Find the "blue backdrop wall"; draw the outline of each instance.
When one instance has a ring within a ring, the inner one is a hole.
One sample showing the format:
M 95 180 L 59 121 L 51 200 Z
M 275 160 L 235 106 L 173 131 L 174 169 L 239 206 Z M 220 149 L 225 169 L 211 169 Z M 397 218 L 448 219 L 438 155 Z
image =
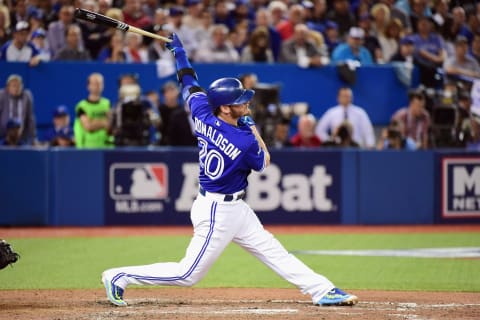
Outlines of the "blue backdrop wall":
M 272 164 L 262 174 L 254 173 L 250 174 L 246 200 L 265 224 L 420 224 L 469 222 L 480 223 L 480 154 L 448 151 L 421 151 L 417 152 L 342 150 L 303 150 L 287 149 L 272 151 Z M 122 149 L 81 151 L 73 149 L 0 149 L 0 225 L 74 225 L 78 226 L 123 225 L 158 225 L 189 224 L 189 210 L 198 192 L 198 156 L 196 150 L 189 148 Z
M 137 73 L 140 78 L 140 83 L 144 92 L 151 90 L 158 90 L 165 81 L 176 80 L 174 76 L 163 78 L 158 78 L 155 64 L 105 64 L 93 62 L 85 63 L 51 62 L 47 64 L 41 64 L 33 68 L 24 63 L 8 63 L 2 62 L 0 66 L 0 86 L 4 85 L 8 76 L 13 73 L 19 74 L 24 78 L 25 86 L 32 91 L 35 102 L 35 110 L 38 126 L 43 127 L 51 124 L 52 111 L 57 105 L 65 104 L 73 117 L 76 103 L 87 96 L 86 79 L 91 72 L 101 72 L 105 78 L 105 89 L 104 94 L 113 102 L 117 101 L 118 92 L 117 81 L 120 75 L 126 73 Z M 281 85 L 281 103 L 307 102 L 313 114 L 320 117 L 326 109 L 336 104 L 336 94 L 339 87 L 345 85 L 337 75 L 337 69 L 333 66 L 311 69 L 302 69 L 292 64 L 277 64 L 273 65 L 263 64 L 195 64 L 194 66 L 199 76 L 200 85 L 206 87 L 218 77 L 235 76 L 248 72 L 257 74 L 260 82 Z M 361 67 L 357 69 L 357 80 L 352 87 L 354 94 L 354 103 L 364 107 L 375 125 L 382 125 L 388 123 L 391 116 L 395 111 L 407 103 L 407 89 L 397 78 L 394 70 L 390 65 Z

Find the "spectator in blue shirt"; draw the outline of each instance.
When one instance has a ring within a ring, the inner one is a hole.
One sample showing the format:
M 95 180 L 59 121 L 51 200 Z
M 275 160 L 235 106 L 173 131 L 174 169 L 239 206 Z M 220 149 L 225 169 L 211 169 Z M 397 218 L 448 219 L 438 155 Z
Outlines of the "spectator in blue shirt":
M 349 31 L 348 37 L 346 42 L 338 45 L 334 50 L 332 54 L 332 63 L 336 64 L 350 60 L 358 61 L 362 65 L 373 64 L 373 60 L 371 55 L 369 51 L 363 45 L 364 36 L 365 36 L 364 30 L 358 27 L 352 27 Z

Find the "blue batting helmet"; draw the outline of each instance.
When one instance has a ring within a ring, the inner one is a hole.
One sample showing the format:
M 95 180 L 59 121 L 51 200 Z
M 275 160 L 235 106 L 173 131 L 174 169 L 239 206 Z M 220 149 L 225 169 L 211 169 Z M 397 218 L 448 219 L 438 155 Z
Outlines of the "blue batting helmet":
M 234 78 L 220 78 L 212 83 L 209 87 L 207 91 L 207 95 L 210 105 L 215 109 L 222 105 L 237 105 L 245 103 L 251 100 L 255 92 L 254 90 L 250 90 L 244 89 L 242 83 L 238 79 Z

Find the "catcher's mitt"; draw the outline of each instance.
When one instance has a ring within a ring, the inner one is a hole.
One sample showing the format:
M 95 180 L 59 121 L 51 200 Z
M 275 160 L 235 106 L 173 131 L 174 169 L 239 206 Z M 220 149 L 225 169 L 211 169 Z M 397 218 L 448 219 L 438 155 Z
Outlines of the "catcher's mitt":
M 12 249 L 11 245 L 4 240 L 0 240 L 0 269 L 2 269 L 11 264 L 15 263 L 18 259 L 20 257 L 18 253 L 17 253 Z

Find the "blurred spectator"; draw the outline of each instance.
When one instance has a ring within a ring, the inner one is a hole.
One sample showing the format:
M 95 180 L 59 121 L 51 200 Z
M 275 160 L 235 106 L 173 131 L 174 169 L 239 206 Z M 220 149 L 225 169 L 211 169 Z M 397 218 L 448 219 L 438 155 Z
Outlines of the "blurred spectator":
M 54 109 L 52 120 L 53 127 L 49 128 L 45 133 L 44 137 L 44 141 L 48 143 L 51 143 L 60 131 L 62 128 L 69 127 L 70 125 L 70 116 L 69 116 L 67 107 L 63 105 L 61 105 Z
M 378 40 L 382 51 L 383 61 L 386 62 L 390 61 L 392 57 L 396 54 L 399 48 L 399 42 L 401 37 L 403 33 L 402 26 L 400 20 L 392 19 L 386 24 L 385 32 L 378 35 Z
M 60 128 L 50 143 L 50 146 L 55 147 L 71 147 L 75 146 L 75 143 L 73 137 L 73 132 L 71 128 L 69 127 L 62 127 L 64 128 Z
M 409 36 L 407 36 L 402 38 L 399 42 L 399 48 L 397 52 L 391 57 L 390 61 L 393 62 L 408 62 L 413 63 L 413 55 L 415 50 L 414 46 L 414 42 L 412 38 Z
M 297 4 L 293 4 L 288 10 L 288 18 L 281 21 L 275 26 L 280 35 L 283 41 L 290 39 L 294 34 L 295 26 L 300 24 L 304 24 L 304 17 L 305 15 L 304 10 L 305 10 L 303 6 Z
M 343 87 L 339 89 L 337 98 L 338 102 L 336 106 L 329 108 L 320 119 L 316 127 L 316 135 L 323 141 L 328 140 L 333 134 L 335 129 L 343 122 L 347 120 L 351 123 L 353 130 L 352 136 L 354 141 L 364 148 L 375 148 L 375 139 L 373 127 L 367 113 L 360 107 L 352 104 L 353 98 L 353 94 L 351 89 L 347 87 Z
M 152 21 L 150 17 L 142 10 L 141 0 L 124 0 L 124 4 L 122 10 L 124 18 L 124 22 L 135 27 L 142 29 L 148 29 L 152 26 Z
M 322 147 L 331 147 L 352 148 L 356 148 L 360 147 L 358 143 L 353 140 L 353 128 L 351 123 L 347 120 L 345 120 L 337 127 L 333 131 L 332 135 L 330 139 L 322 142 Z
M 383 129 L 379 140 L 377 146 L 378 150 L 392 149 L 401 150 L 416 150 L 417 146 L 415 142 L 409 137 L 404 137 L 402 134 L 401 125 L 395 120 L 390 123 L 388 127 Z
M 16 119 L 21 122 L 20 135 L 21 143 L 30 145 L 36 143 L 36 126 L 33 99 L 31 92 L 23 87 L 23 79 L 18 74 L 13 74 L 8 77 L 5 88 L 0 91 L 0 138 L 5 136 L 7 123 L 9 119 Z
M 466 37 L 459 35 L 455 41 L 455 51 L 453 56 L 447 58 L 444 63 L 443 67 L 446 73 L 447 77 L 456 80 L 460 80 L 473 81 L 472 77 L 473 78 L 480 78 L 480 66 L 476 60 L 472 57 L 468 55 L 468 41 Z
M 39 29 L 44 29 L 45 25 L 43 19 L 43 13 L 41 10 L 35 9 L 33 11 L 32 9 L 28 15 L 28 22 L 30 26 L 30 36 L 34 32 Z
M 184 8 L 179 6 L 174 6 L 169 9 L 168 26 L 168 31 L 176 33 L 181 40 L 184 48 L 186 52 L 189 57 L 194 57 L 197 49 L 198 45 L 194 38 L 195 34 L 195 30 L 190 29 L 190 28 L 183 24 Z
M 427 11 L 429 8 L 428 3 L 427 5 L 427 0 L 410 0 L 411 2 L 411 6 L 409 12 L 409 16 L 412 26 L 413 32 L 418 33 L 418 22 L 421 18 L 426 17 L 430 19 L 431 17 L 431 12 Z
M 426 100 L 423 92 L 416 90 L 412 90 L 409 94 L 409 106 L 400 109 L 394 113 L 391 120 L 397 122 L 401 131 L 403 137 L 409 137 L 414 141 L 418 149 L 425 149 L 429 147 L 429 133 L 431 120 L 429 114 L 425 108 L 425 102 Z
M 23 144 L 21 140 L 21 135 L 22 125 L 20 120 L 14 118 L 7 120 L 5 131 L 5 136 L 2 138 L 0 138 L 0 146 L 9 146 L 11 147 L 20 146 Z
M 98 0 L 98 13 L 105 15 L 107 15 L 108 11 L 112 8 L 112 0 Z
M 437 31 L 447 43 L 452 43 L 456 36 L 456 31 L 453 30 L 453 18 L 451 12 L 449 12 L 449 0 L 439 0 L 435 2 L 434 9 L 435 13 L 432 17 L 432 19 L 435 23 Z
M 200 0 L 186 0 L 187 11 L 185 15 L 183 16 L 182 20 L 182 24 L 191 29 L 197 29 L 202 27 L 203 21 L 202 13 L 204 12 L 204 5 L 202 1 Z
M 315 44 L 311 39 L 308 27 L 304 24 L 297 24 L 295 27 L 295 32 L 292 38 L 283 42 L 280 60 L 281 62 L 294 63 L 303 68 L 312 67 L 317 67 L 328 64 L 329 60 L 326 46 L 324 45 L 320 47 Z
M 221 24 L 212 26 L 210 33 L 210 39 L 200 44 L 199 48 L 195 57 L 195 61 L 200 62 L 208 62 L 206 63 L 215 62 L 227 63 L 230 62 L 239 62 L 239 55 L 227 37 L 228 35 L 228 28 Z
M 365 47 L 370 53 L 374 62 L 379 63 L 384 63 L 383 53 L 379 42 L 377 33 L 372 29 L 372 22 L 371 17 L 368 13 L 364 15 L 359 17 L 358 20 L 358 25 L 364 32 L 363 43 L 363 47 Z
M 11 5 L 10 18 L 10 24 L 13 28 L 18 22 L 23 21 L 27 22 L 28 20 L 27 4 L 27 0 L 16 0 L 11 2 L 12 7 Z
M 161 134 L 161 138 L 160 145 L 179 146 L 193 146 L 197 145 L 197 140 L 192 131 L 192 125 L 189 118 L 189 115 L 183 106 L 179 102 L 179 97 L 180 91 L 176 83 L 172 81 L 169 81 L 164 84 L 161 89 L 161 93 L 163 98 L 159 109 L 162 121 L 162 125 L 160 130 Z
M 10 40 L 11 35 L 11 31 L 9 21 L 6 19 L 8 15 L 8 10 L 2 11 L 4 10 L 0 10 L 0 47 L 4 45 L 8 40 Z
M 127 58 L 124 51 L 125 47 L 124 40 L 124 32 L 117 30 L 112 34 L 110 39 L 108 45 L 102 48 L 99 53 L 97 60 L 102 62 L 121 63 L 125 63 Z
M 88 76 L 87 88 L 88 92 L 87 98 L 80 101 L 75 108 L 76 117 L 74 123 L 74 135 L 77 148 L 100 148 L 110 146 L 112 143 L 111 138 L 107 132 L 109 124 L 109 114 L 111 106 L 109 99 L 102 96 L 104 87 L 104 79 L 102 74 L 98 73 L 93 73 Z
M 0 61 L 15 62 L 28 62 L 32 66 L 36 66 L 40 62 L 40 58 L 38 56 L 38 52 L 35 48 L 31 43 L 27 41 L 29 33 L 29 27 L 28 23 L 24 21 L 21 21 L 16 24 L 15 29 L 13 36 L 13 39 L 4 44 L 0 49 Z
M 147 50 L 143 47 L 142 42 L 143 36 L 139 34 L 128 32 L 130 33 L 126 33 L 125 38 L 126 45 L 123 50 L 127 63 L 148 63 L 148 54 Z
M 232 6 L 233 4 L 228 1 L 224 0 L 218 0 L 214 2 L 213 9 L 213 21 L 215 25 L 221 24 L 227 27 L 229 31 L 234 29 L 235 23 L 231 10 L 233 9 Z
M 473 116 L 472 111 L 472 100 L 469 92 L 465 91 L 461 91 L 458 96 L 457 107 L 457 117 L 455 125 L 456 138 L 458 146 L 465 147 L 469 141 L 471 141 L 473 134 L 471 125 L 471 121 Z
M 337 23 L 340 36 L 342 38 L 346 37 L 351 27 L 355 26 L 356 22 L 355 18 L 350 9 L 350 2 L 347 0 L 333 0 L 333 8 L 330 9 L 327 14 L 327 19 L 336 23 Z
M 433 30 L 433 23 L 428 17 L 424 16 L 418 18 L 417 26 L 418 32 L 412 36 L 415 48 L 414 59 L 415 65 L 419 68 L 420 78 L 420 83 L 429 88 L 437 88 L 442 81 L 439 68 L 442 66 L 446 56 L 446 52 L 444 42 L 440 36 L 435 32 Z
M 167 24 L 168 16 L 169 13 L 168 10 L 161 8 L 157 8 L 154 15 L 153 21 L 153 25 L 162 25 Z
M 403 27 L 405 30 L 405 34 L 410 34 L 412 30 L 411 23 L 409 17 L 405 12 L 394 5 L 396 1 L 397 0 L 381 0 L 382 4 L 383 2 L 388 7 L 390 11 L 390 15 L 391 19 L 398 19 L 401 23 Z M 438 0 L 441 1 L 450 1 L 448 0 Z
M 253 22 L 255 15 L 250 3 L 250 0 L 235 0 L 234 3 L 234 8 L 232 11 L 232 16 L 234 23 L 235 26 L 241 25 L 245 25 L 248 28 L 250 28 Z
M 480 151 L 480 110 L 476 110 L 472 112 L 471 123 L 471 135 L 472 135 L 471 139 L 467 144 L 466 149 L 472 151 Z
M 338 30 L 338 26 L 335 22 L 331 21 L 327 21 L 325 24 L 324 39 L 328 49 L 328 53 L 330 57 L 331 56 L 334 50 L 337 46 L 337 45 L 341 43 L 339 36 Z
M 468 43 L 470 43 L 473 37 L 473 35 L 467 23 L 466 14 L 465 10 L 462 6 L 457 6 L 452 9 L 453 24 L 451 30 L 451 36 L 450 40 L 454 40 L 458 35 L 462 35 L 468 39 Z
M 274 0 L 269 3 L 267 7 L 271 17 L 271 25 L 275 28 L 283 21 L 286 19 L 286 14 L 288 9 L 287 5 L 283 2 L 278 0 Z
M 234 29 L 229 32 L 229 34 L 228 38 L 230 42 L 240 56 L 244 48 L 247 44 L 248 36 L 248 21 L 244 20 L 244 21 L 236 25 L 235 25 Z
M 346 42 L 338 45 L 335 49 L 332 54 L 332 63 L 340 63 L 349 60 L 359 61 L 361 65 L 367 65 L 373 63 L 372 57 L 369 51 L 363 46 L 363 42 L 365 35 L 364 30 L 358 27 L 352 27 L 349 32 L 348 38 Z
M 247 74 L 243 74 L 238 77 L 242 84 L 244 88 L 245 89 L 249 89 L 254 90 L 258 83 L 258 78 L 256 74 L 254 73 L 245 73 Z
M 307 20 L 307 25 L 311 28 L 318 31 L 322 32 L 325 30 L 325 26 L 327 21 L 327 9 L 328 9 L 326 0 L 314 0 L 313 3 L 313 8 L 310 16 Z
M 114 31 L 110 28 L 106 26 L 93 23 L 82 20 L 78 20 L 78 23 L 81 29 L 82 37 L 84 42 L 85 48 L 89 53 L 92 59 L 96 60 L 100 51 L 105 43 L 109 41 L 111 36 Z M 82 5 L 82 8 L 95 12 L 99 12 L 99 5 L 96 1 L 92 0 L 85 0 Z
M 372 6 L 370 11 L 370 15 L 372 23 L 372 29 L 373 35 L 377 37 L 385 33 L 388 24 L 390 20 L 390 10 L 388 6 L 382 3 L 377 3 Z
M 209 41 L 210 37 L 209 33 L 211 28 L 213 24 L 213 18 L 211 12 L 207 11 L 203 11 L 201 16 L 202 20 L 201 19 L 202 23 L 199 28 L 194 29 L 194 41 L 196 41 L 196 43 L 200 44 L 206 41 Z
M 108 9 L 105 14 L 106 16 L 122 22 L 124 22 L 124 16 L 122 10 L 118 8 L 114 7 Z
M 81 34 L 81 30 L 79 26 L 75 24 L 72 24 L 66 27 L 66 39 L 65 46 L 56 52 L 53 60 L 60 61 L 87 61 L 91 60 L 90 53 L 86 50 L 81 48 L 80 44 Z
M 243 49 L 241 56 L 241 62 L 267 62 L 271 63 L 275 61 L 271 49 L 269 35 L 268 30 L 264 27 L 258 27 L 251 33 L 248 45 Z
M 291 147 L 292 145 L 289 138 L 290 120 L 286 118 L 283 118 L 275 124 L 275 127 L 273 139 L 269 146 L 275 148 Z
M 290 140 L 292 146 L 299 147 L 318 147 L 321 145 L 321 141 L 319 137 L 315 133 L 315 129 L 316 121 L 315 117 L 311 114 L 300 115 L 297 125 L 297 132 Z
M 174 64 L 174 58 L 171 52 L 165 45 L 165 41 L 156 39 L 148 46 L 148 57 L 149 61 L 154 62 L 158 60 L 167 60 Z M 159 35 L 167 38 L 170 33 L 167 25 L 155 25 L 153 28 L 153 32 Z
M 478 63 L 480 64 L 480 34 L 476 32 L 473 38 L 469 53 L 477 62 Z
M 264 8 L 261 8 L 256 11 L 255 22 L 256 27 L 262 27 L 268 30 L 270 46 L 273 55 L 274 61 L 278 61 L 280 53 L 281 47 L 281 43 L 282 39 L 278 31 L 273 27 L 270 11 Z
M 159 7 L 159 1 L 157 0 L 142 0 L 141 3 L 142 12 L 152 20 L 150 21 L 153 21 L 156 9 Z
M 46 31 L 43 29 L 38 29 L 32 33 L 31 38 L 31 42 L 32 44 L 38 52 L 38 58 L 42 61 L 46 62 L 51 60 L 51 55 L 49 47 L 46 38 Z
M 47 34 L 47 38 L 52 55 L 54 57 L 57 55 L 58 51 L 66 46 L 66 37 L 67 27 L 72 24 L 74 24 L 74 7 L 70 5 L 63 5 L 59 12 L 59 20 L 51 23 L 48 27 Z M 83 48 L 83 39 L 80 39 L 79 42 L 80 47 Z

